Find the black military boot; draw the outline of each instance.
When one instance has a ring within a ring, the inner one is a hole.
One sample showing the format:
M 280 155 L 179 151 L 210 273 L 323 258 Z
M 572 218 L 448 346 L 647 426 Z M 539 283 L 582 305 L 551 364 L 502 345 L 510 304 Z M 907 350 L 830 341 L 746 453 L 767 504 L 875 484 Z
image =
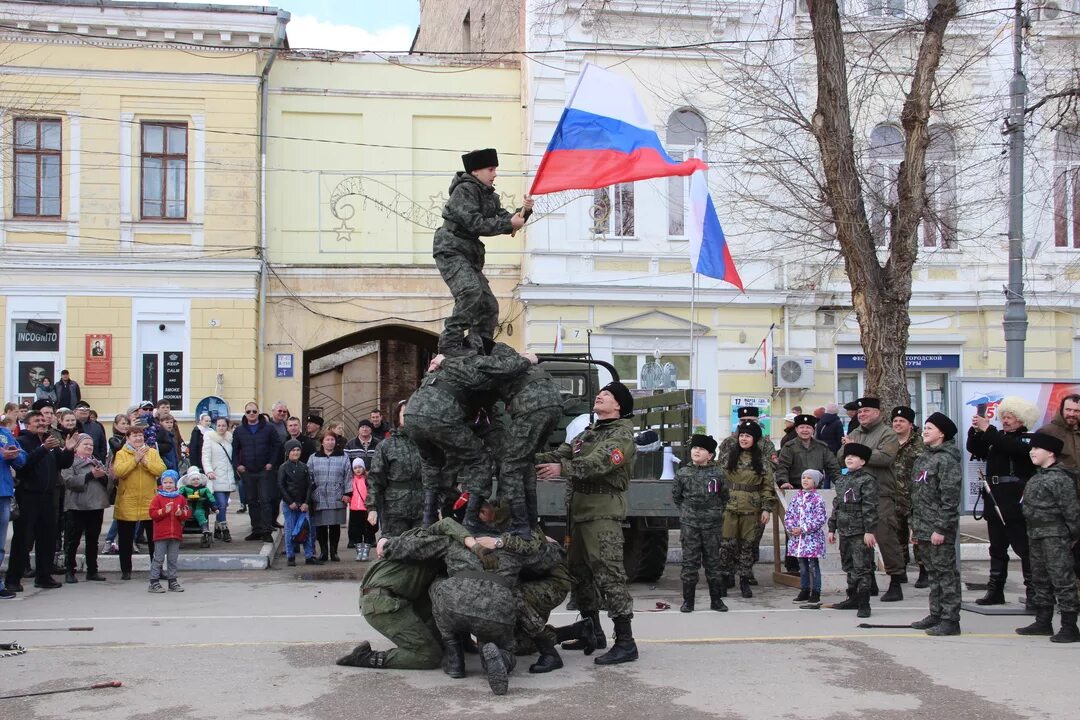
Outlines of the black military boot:
M 921 620 L 917 621 L 911 623 L 910 627 L 914 629 L 920 629 L 925 630 L 935 626 L 941 622 L 941 617 L 930 614 L 925 617 Z
M 508 691 L 508 676 L 513 667 L 507 659 L 513 659 L 512 655 L 504 651 L 493 643 L 484 643 L 481 647 L 482 664 L 488 679 L 489 686 L 494 694 L 498 696 L 505 695 Z
M 876 573 L 871 572 L 871 582 L 869 594 L 874 597 L 879 596 L 879 589 L 876 578 Z
M 368 642 L 364 641 L 354 648 L 352 652 L 336 661 L 336 665 L 371 668 L 376 669 L 384 668 L 386 663 L 387 655 L 386 651 L 372 651 Z
M 457 638 L 451 639 L 444 638 L 444 655 L 442 665 L 444 671 L 449 677 L 457 679 L 466 677 L 464 657 L 464 651 L 460 642 Z
M 727 597 L 727 589 L 732 586 L 728 583 L 731 581 L 731 576 L 726 574 L 721 574 L 716 583 L 718 589 L 719 597 L 722 598 Z
M 680 612 L 687 613 L 693 612 L 695 608 L 695 598 L 696 584 L 684 582 L 682 586 L 683 596 L 683 602 L 680 608 Z
M 598 612 L 585 616 L 583 620 L 556 630 L 557 641 L 562 643 L 561 647 L 565 650 L 583 650 L 585 655 L 590 655 L 598 648 L 602 649 L 606 647 L 606 638 L 601 627 Z
M 924 589 L 929 587 L 928 575 L 925 566 L 919 564 L 919 575 L 913 586 L 918 589 Z
M 753 570 L 752 568 L 747 578 L 747 582 L 752 586 L 757 586 L 758 582 L 754 574 Z M 755 553 L 755 559 L 757 556 Z
M 708 581 L 710 597 L 710 609 L 716 611 L 723 612 L 727 612 L 728 608 L 723 601 L 724 592 L 723 587 L 723 582 L 719 580 Z
M 794 599 L 793 597 L 793 602 L 800 603 L 808 601 L 810 597 L 810 593 L 809 589 L 801 589 L 798 595 Z
M 743 598 L 752 598 L 753 594 L 749 577 L 740 577 L 740 593 Z
M 869 592 L 863 591 L 858 593 L 858 606 L 857 617 L 862 618 L 867 618 L 871 616 L 870 597 Z
M 1061 626 L 1058 632 L 1051 637 L 1051 642 L 1058 643 L 1071 643 L 1080 642 L 1080 629 L 1078 629 L 1077 622 L 1078 613 L 1074 612 L 1061 612 Z
M 982 606 L 1005 604 L 1005 599 L 1003 589 L 1004 583 L 991 578 L 988 583 L 984 596 L 975 600 L 976 604 Z
M 1036 608 L 1036 619 L 1032 624 L 1015 630 L 1016 634 L 1028 636 L 1053 636 L 1053 631 L 1051 623 L 1053 612 L 1053 607 L 1043 608 L 1045 607 Z
M 425 490 L 424 494 L 423 517 L 422 522 L 424 526 L 428 526 L 432 524 L 436 521 L 437 503 L 436 493 L 432 490 Z
M 594 663 L 600 665 L 620 664 L 637 660 L 639 656 L 637 647 L 632 634 L 631 619 L 627 617 L 614 618 L 615 632 L 615 638 L 612 648 L 606 653 L 594 659 Z
M 734 574 L 725 574 L 724 577 L 724 585 L 725 589 L 730 589 L 734 588 L 735 584 Z
M 900 576 L 894 575 L 890 577 L 890 584 L 888 589 L 885 594 L 880 597 L 880 602 L 897 602 L 903 600 L 903 595 Z
M 941 620 L 938 624 L 932 627 L 925 629 L 925 633 L 930 636 L 938 637 L 960 635 L 961 631 L 960 625 L 958 621 L 946 620 Z
M 820 591 L 811 591 L 808 599 L 810 604 L 820 604 Z
M 847 591 L 847 596 L 845 600 L 839 603 L 834 603 L 831 607 L 832 609 L 845 610 L 854 610 L 858 608 L 859 604 L 854 590 L 850 588 Z
M 531 526 L 526 503 L 522 501 L 515 501 L 510 504 L 511 522 L 509 532 L 527 540 L 531 540 Z
M 898 574 L 900 575 L 895 576 L 900 584 L 908 584 L 909 580 L 906 570 Z
M 547 673 L 562 668 L 564 664 L 554 645 L 547 637 L 541 636 L 533 637 L 533 641 L 539 652 L 539 656 L 536 662 L 529 667 L 529 672 L 533 674 Z

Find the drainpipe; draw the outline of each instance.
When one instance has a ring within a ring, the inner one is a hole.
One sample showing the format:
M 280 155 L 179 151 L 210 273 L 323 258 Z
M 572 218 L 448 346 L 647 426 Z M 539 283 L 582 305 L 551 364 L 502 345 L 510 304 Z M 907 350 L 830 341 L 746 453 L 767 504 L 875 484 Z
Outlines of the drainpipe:
M 256 375 L 255 397 L 259 396 L 263 379 L 265 364 L 265 320 L 268 277 L 268 244 L 266 214 L 266 179 L 268 107 L 268 77 L 272 66 L 284 44 L 286 36 L 286 26 L 292 16 L 286 11 L 279 9 L 271 52 L 260 74 L 259 87 L 259 176 L 259 226 L 260 272 L 258 297 Z

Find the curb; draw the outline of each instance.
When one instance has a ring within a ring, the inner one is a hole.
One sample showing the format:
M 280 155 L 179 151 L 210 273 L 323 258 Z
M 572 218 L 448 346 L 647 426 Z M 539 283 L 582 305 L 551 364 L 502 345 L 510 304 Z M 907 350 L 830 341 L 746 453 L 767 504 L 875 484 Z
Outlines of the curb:
M 258 553 L 230 553 L 216 554 L 184 553 L 182 549 L 178 561 L 178 571 L 226 571 L 249 570 L 266 570 L 271 567 L 273 558 L 280 547 L 282 533 L 278 530 L 274 530 L 274 543 L 262 543 Z M 118 555 L 99 555 L 98 564 L 100 572 L 120 572 L 120 564 Z M 147 553 L 132 556 L 132 572 L 144 572 L 150 570 L 151 558 Z M 85 555 L 78 555 L 77 562 L 79 570 L 85 571 Z

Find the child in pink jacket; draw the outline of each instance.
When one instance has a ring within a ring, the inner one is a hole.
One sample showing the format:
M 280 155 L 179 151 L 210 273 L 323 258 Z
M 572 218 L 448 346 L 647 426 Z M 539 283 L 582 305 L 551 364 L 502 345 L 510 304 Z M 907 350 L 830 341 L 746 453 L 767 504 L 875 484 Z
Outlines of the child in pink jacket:
M 798 558 L 800 570 L 800 592 L 793 602 L 819 603 L 821 586 L 819 559 L 825 555 L 825 536 L 824 531 L 827 515 L 824 499 L 816 490 L 823 477 L 821 472 L 813 469 L 806 469 L 801 476 L 801 488 L 789 505 L 783 521 L 789 535 L 787 551 L 788 556 Z
M 367 561 L 371 548 L 375 543 L 375 538 L 377 526 L 368 522 L 366 466 L 362 458 L 355 458 L 352 462 L 353 475 L 352 484 L 352 493 L 349 508 L 348 537 L 350 544 L 354 544 L 357 550 L 356 561 Z

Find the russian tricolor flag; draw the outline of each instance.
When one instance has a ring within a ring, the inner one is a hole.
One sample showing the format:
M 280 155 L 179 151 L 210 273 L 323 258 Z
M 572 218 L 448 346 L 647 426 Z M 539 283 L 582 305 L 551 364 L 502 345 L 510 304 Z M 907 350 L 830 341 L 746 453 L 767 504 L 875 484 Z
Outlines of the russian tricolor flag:
M 692 175 L 690 181 L 689 224 L 687 231 L 689 238 L 691 265 L 694 272 L 729 283 L 743 290 L 742 282 L 732 259 L 715 207 L 708 189 L 704 171 L 699 171 Z
M 538 168 L 530 190 L 531 196 L 573 189 L 596 189 L 616 184 L 659 177 L 686 176 L 707 167 L 700 159 L 677 162 L 665 152 L 631 84 L 620 75 L 587 63 L 584 68 Z

